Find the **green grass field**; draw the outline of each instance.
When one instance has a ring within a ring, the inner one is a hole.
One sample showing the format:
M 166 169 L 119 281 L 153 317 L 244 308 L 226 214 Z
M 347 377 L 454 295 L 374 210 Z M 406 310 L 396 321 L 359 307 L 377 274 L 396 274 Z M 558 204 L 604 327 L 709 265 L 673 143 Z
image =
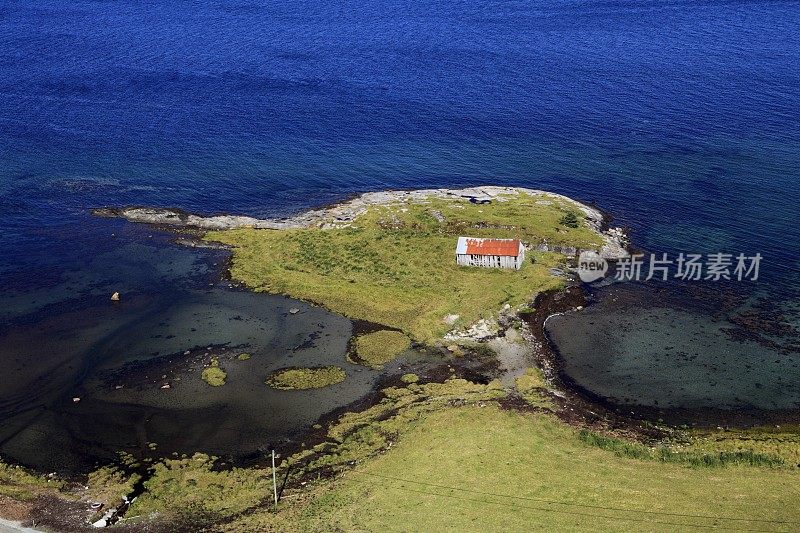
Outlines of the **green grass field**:
M 255 513 L 227 526 L 229 530 L 328 531 L 682 531 L 686 530 L 797 531 L 800 526 L 800 472 L 794 467 L 759 467 L 734 465 L 703 467 L 665 463 L 657 460 L 628 458 L 585 442 L 575 430 L 549 415 L 505 411 L 490 403 L 436 411 L 410 423 L 408 430 L 389 451 L 348 471 L 339 479 L 286 502 L 278 515 Z
M 536 262 L 528 261 L 520 271 L 464 267 L 455 265 L 456 236 L 515 238 L 534 244 L 542 242 L 580 247 L 599 247 L 600 237 L 583 222 L 573 229 L 560 223 L 564 215 L 575 208 L 553 197 L 547 205 L 525 194 L 485 205 L 472 204 L 466 201 L 431 199 L 427 202 L 375 207 L 357 219 L 352 227 L 335 229 L 262 230 L 240 229 L 209 233 L 206 238 L 233 246 L 232 276 L 255 290 L 284 294 L 318 303 L 346 316 L 399 328 L 419 342 L 433 343 L 452 327 L 443 320 L 447 314 L 461 317 L 455 325 L 467 325 L 482 317 L 490 316 L 505 304 L 520 305 L 537 292 L 561 286 L 562 282 L 548 272 L 562 261 L 564 256 L 552 253 L 529 254 Z

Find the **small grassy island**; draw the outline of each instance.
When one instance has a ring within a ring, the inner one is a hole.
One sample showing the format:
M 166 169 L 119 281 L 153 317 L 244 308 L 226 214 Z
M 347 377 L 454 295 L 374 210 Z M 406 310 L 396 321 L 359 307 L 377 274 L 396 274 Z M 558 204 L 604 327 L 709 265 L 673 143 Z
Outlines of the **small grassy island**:
M 283 390 L 302 390 L 326 387 L 346 380 L 346 374 L 343 369 L 335 366 L 326 366 L 324 367 L 294 368 L 282 369 L 271 375 L 266 381 L 267 385 L 273 388 Z
M 346 316 L 397 328 L 419 342 L 434 343 L 450 330 L 489 316 L 505 304 L 522 305 L 538 292 L 559 287 L 564 280 L 551 274 L 549 270 L 564 263 L 564 255 L 552 252 L 532 252 L 520 271 L 456 266 L 454 256 L 457 236 L 516 238 L 534 246 L 544 242 L 551 246 L 600 249 L 604 241 L 598 231 L 584 222 L 585 215 L 576 204 L 556 195 L 509 194 L 495 196 L 489 204 L 474 203 L 463 197 L 445 198 L 434 196 L 367 206 L 349 223 L 321 220 L 318 226 L 277 230 L 245 228 L 209 232 L 206 238 L 233 247 L 232 276 L 257 291 L 279 293 L 318 303 Z M 575 224 L 561 223 L 567 214 Z
M 354 353 L 357 361 L 355 361 L 374 368 L 379 368 L 410 347 L 411 343 L 410 339 L 401 332 L 388 330 L 384 330 L 360 335 L 354 339 Z

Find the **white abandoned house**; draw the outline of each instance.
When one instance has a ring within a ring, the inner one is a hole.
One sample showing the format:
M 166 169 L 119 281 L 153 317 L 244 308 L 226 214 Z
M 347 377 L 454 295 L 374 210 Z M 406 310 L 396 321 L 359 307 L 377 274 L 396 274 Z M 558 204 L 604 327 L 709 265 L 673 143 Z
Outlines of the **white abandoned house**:
M 459 237 L 456 250 L 457 265 L 496 268 L 521 269 L 525 258 L 525 250 L 523 244 L 517 239 L 494 239 Z

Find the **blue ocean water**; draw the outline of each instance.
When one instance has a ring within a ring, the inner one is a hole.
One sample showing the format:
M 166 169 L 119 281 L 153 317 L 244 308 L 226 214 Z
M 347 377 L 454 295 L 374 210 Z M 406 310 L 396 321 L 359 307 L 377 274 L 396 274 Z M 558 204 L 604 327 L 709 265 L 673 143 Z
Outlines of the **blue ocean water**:
M 11 1 L 0 5 L 0 218 L 1 271 L 69 265 L 80 246 L 89 207 L 107 204 L 172 205 L 202 212 L 226 211 L 266 215 L 289 212 L 365 190 L 495 183 L 541 187 L 596 202 L 633 229 L 636 241 L 649 248 L 761 251 L 767 258 L 766 275 L 796 292 L 800 153 L 800 6 L 797 2 L 733 1 L 361 2 L 357 3 L 220 1 L 179 2 Z
M 277 216 L 377 189 L 504 184 L 548 189 L 597 204 L 615 215 L 616 223 L 630 227 L 635 244 L 652 251 L 762 253 L 761 280 L 751 288 L 790 312 L 800 307 L 800 224 L 800 2 L 790 1 L 694 0 L 401 1 L 357 2 L 169 1 L 5 0 L 0 11 L 0 313 L 13 323 L 88 296 L 103 297 L 120 285 L 154 296 L 174 282 L 148 254 L 128 253 L 130 243 L 148 244 L 147 232 L 90 216 L 89 208 L 108 205 L 174 206 L 203 213 L 225 212 Z

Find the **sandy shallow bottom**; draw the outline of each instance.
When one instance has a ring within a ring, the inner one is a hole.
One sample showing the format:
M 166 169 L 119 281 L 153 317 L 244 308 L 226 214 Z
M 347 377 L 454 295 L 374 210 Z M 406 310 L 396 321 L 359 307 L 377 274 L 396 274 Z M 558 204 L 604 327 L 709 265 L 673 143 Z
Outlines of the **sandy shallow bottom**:
M 53 296 L 38 311 L 0 327 L 0 364 L 6 373 L 0 385 L 0 455 L 46 471 L 85 471 L 100 462 L 116 459 L 119 451 L 141 455 L 198 451 L 246 457 L 302 432 L 326 413 L 351 403 L 372 391 L 382 373 L 347 362 L 346 350 L 353 328 L 351 320 L 293 299 L 235 289 L 219 279 L 217 267 L 225 255 L 217 251 L 193 250 L 151 242 L 129 244 L 98 260 L 123 267 L 131 264 L 131 254 L 139 253 L 143 264 L 159 266 L 158 272 L 133 269 L 119 274 L 127 280 L 121 303 L 111 303 L 106 286 L 68 279 L 79 291 L 60 285 L 33 293 Z M 343 383 L 322 389 L 303 391 L 276 391 L 263 383 L 270 373 L 286 366 L 338 365 L 349 375 Z M 201 379 L 202 368 L 215 356 L 227 374 L 227 384 L 212 388 Z M 247 361 L 237 359 L 242 352 L 252 355 Z M 24 294 L 12 300 L 24 304 Z
M 695 311 L 689 306 L 682 306 L 668 298 L 654 298 L 648 287 L 616 286 L 599 292 L 595 303 L 585 309 L 551 317 L 546 324 L 547 335 L 558 349 L 564 373 L 586 390 L 615 404 L 665 408 L 701 409 L 706 408 L 783 410 L 800 408 L 800 383 L 795 379 L 800 370 L 800 354 L 771 349 L 753 340 L 733 338 L 725 330 L 731 327 L 730 323 L 707 312 Z

